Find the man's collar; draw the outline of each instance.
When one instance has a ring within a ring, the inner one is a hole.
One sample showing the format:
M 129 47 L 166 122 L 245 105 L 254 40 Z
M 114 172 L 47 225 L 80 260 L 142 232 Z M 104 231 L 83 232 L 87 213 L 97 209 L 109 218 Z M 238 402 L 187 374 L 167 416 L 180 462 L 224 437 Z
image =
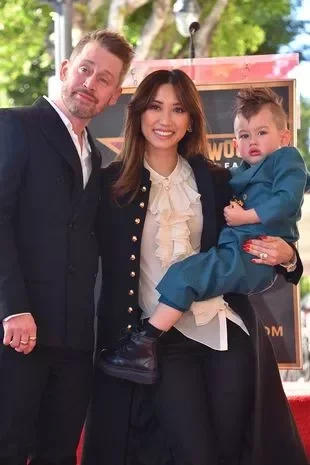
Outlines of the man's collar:
M 45 98 L 48 102 L 55 110 L 57 112 L 70 133 L 72 133 L 76 134 L 74 130 L 71 122 L 68 118 L 58 106 L 48 97 L 44 95 L 43 98 Z M 88 140 L 87 132 L 84 128 L 82 135 L 88 151 L 92 151 Z

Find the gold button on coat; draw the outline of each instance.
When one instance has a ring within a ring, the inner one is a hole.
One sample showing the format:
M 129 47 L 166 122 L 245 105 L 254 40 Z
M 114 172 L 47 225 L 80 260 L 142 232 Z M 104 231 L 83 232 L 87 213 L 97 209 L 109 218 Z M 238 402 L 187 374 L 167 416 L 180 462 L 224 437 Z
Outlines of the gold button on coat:
M 137 237 L 138 236 L 132 236 L 132 241 L 135 242 L 138 240 Z
M 129 295 L 134 295 L 134 291 L 133 290 L 129 290 Z
M 139 208 L 144 208 L 145 204 L 144 202 L 140 202 L 139 206 L 141 207 Z
M 142 192 L 146 192 L 147 188 L 144 186 L 142 186 L 141 190 Z
M 136 218 L 135 220 L 135 224 L 139 224 L 141 222 L 140 218 Z
M 130 257 L 130 260 L 133 261 L 137 258 L 136 257 L 133 253 Z
M 133 270 L 130 274 L 131 277 L 135 277 L 136 274 Z
M 132 313 L 133 312 L 133 308 L 132 307 L 128 307 L 128 313 Z

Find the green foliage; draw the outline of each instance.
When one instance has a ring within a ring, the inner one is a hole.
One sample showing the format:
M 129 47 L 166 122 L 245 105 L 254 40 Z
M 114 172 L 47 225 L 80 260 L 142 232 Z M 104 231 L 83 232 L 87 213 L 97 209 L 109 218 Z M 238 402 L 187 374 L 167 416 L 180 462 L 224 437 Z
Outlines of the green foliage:
M 227 56 L 253 54 L 257 53 L 264 42 L 269 41 L 269 47 L 274 49 L 268 53 L 275 53 L 282 41 L 284 24 L 288 15 L 290 14 L 290 0 L 277 0 L 277 2 L 270 2 L 270 0 L 231 0 L 224 12 L 220 22 L 214 32 L 211 45 L 210 56 Z M 281 26 L 277 30 L 273 30 L 272 25 L 275 22 Z
M 306 294 L 310 293 L 310 276 L 302 276 L 299 286 L 300 290 L 300 294 L 301 300 Z
M 268 17 L 264 25 L 265 37 L 264 42 L 260 45 L 256 52 L 258 54 L 273 54 L 278 52 L 280 46 L 289 44 L 298 34 L 304 32 L 304 23 L 301 21 L 295 21 L 288 17 L 280 17 L 276 18 Z M 302 52 L 301 48 L 299 52 Z
M 277 2 L 270 2 L 270 0 L 230 0 L 223 14 L 219 23 L 214 29 L 209 50 L 209 56 L 224 56 L 271 53 L 276 53 L 280 45 L 289 43 L 302 29 L 302 23 L 291 20 L 292 7 L 290 0 L 277 0 Z M 154 40 L 151 55 L 160 58 L 188 57 L 188 39 L 181 37 L 177 31 L 174 23 L 165 25 L 158 37 Z M 137 10 L 127 19 L 124 33 L 129 41 L 136 46 L 142 31 L 143 27 L 151 12 L 152 1 Z M 211 12 L 216 0 L 197 0 L 201 8 L 200 21 L 201 25 Z
M 47 91 L 47 76 L 52 73 L 51 58 L 47 51 L 47 42 L 48 32 L 52 27 L 52 20 L 50 7 L 35 0 L 0 0 L 0 60 L 1 64 L 0 73 L 0 105 L 22 105 L 32 103 L 37 96 Z
M 30 103 L 39 95 L 47 91 L 47 77 L 53 74 L 53 48 L 47 40 L 53 29 L 51 6 L 38 0 L 0 0 L 0 106 L 9 105 L 21 105 Z M 261 53 L 276 53 L 280 45 L 289 43 L 302 28 L 302 23 L 291 20 L 294 0 L 279 0 L 272 2 L 268 0 L 229 0 L 228 5 L 224 12 L 218 25 L 214 28 L 209 46 L 209 56 L 225 56 Z M 165 25 L 153 42 L 149 58 L 179 58 L 188 56 L 188 39 L 180 36 L 176 29 L 172 12 Z M 89 13 L 89 3 L 85 0 L 74 2 L 75 23 L 84 31 L 106 26 L 111 0 L 101 0 L 101 5 L 95 12 Z M 133 45 L 137 45 L 143 29 L 152 11 L 154 3 L 150 1 L 126 18 L 124 30 L 120 31 Z M 202 11 L 200 20 L 202 24 L 210 13 L 216 0 L 198 0 Z M 302 135 L 302 145 L 305 139 Z M 171 0 L 172 6 L 175 0 Z
M 123 33 L 127 39 L 132 45 L 136 46 L 141 35 L 142 30 L 152 11 L 152 2 L 149 2 L 138 9 L 131 15 L 127 18 Z
M 306 164 L 310 173 L 310 99 L 306 99 L 302 98 L 301 101 L 301 127 L 298 133 L 298 147 L 302 154 L 304 158 Z
M 94 30 L 101 27 L 105 27 L 107 23 L 109 11 L 109 4 L 110 4 L 109 0 L 101 0 L 101 6 L 96 9 L 95 11 L 91 12 L 89 10 L 88 4 L 83 2 L 80 3 L 76 2 L 73 5 L 75 19 L 78 15 L 79 19 L 79 25 L 83 31 L 87 31 Z

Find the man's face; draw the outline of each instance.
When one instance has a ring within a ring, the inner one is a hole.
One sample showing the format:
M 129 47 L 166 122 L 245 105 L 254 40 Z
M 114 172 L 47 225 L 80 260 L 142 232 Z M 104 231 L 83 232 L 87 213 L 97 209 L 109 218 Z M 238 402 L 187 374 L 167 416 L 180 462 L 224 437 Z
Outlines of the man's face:
M 271 153 L 283 146 L 287 145 L 289 141 L 289 134 L 287 129 L 279 129 L 276 124 L 272 113 L 267 106 L 261 109 L 257 114 L 252 116 L 249 121 L 241 115 L 237 115 L 235 122 L 236 145 L 242 158 L 251 165 L 258 163 Z
M 67 60 L 62 64 L 60 76 L 62 83 L 61 97 L 67 112 L 75 118 L 85 120 L 89 120 L 102 111 L 107 106 L 114 105 L 121 93 L 120 78 L 123 64 L 121 60 L 101 46 L 96 42 L 89 42 L 83 49 L 80 54 L 74 57 L 71 61 Z

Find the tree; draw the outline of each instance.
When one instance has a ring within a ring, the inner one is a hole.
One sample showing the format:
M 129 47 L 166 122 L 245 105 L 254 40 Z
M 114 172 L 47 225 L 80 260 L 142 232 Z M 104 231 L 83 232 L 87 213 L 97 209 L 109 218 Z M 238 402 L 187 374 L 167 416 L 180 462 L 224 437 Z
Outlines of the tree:
M 48 33 L 52 28 L 51 8 L 47 5 L 41 4 L 36 0 L 0 0 L 0 60 L 1 64 L 0 75 L 0 106 L 30 104 L 41 94 L 46 92 L 48 75 L 52 73 L 52 58 L 48 49 Z
M 287 44 L 298 34 L 304 30 L 304 23 L 293 19 L 297 0 L 280 0 L 273 2 L 266 0 L 197 0 L 201 8 L 201 13 L 200 17 L 201 29 L 196 35 L 196 56 L 225 56 L 261 53 L 276 53 L 280 45 Z M 84 24 L 85 30 L 98 26 L 106 26 L 124 34 L 127 38 L 136 48 L 136 56 L 139 61 L 148 58 L 176 58 L 188 56 L 188 39 L 181 36 L 177 31 L 172 11 L 175 0 L 113 0 L 109 2 L 102 0 L 99 8 L 99 0 L 89 0 L 88 5 L 88 13 L 86 13 L 87 7 L 84 2 L 84 7 L 87 18 Z
M 275 53 L 280 45 L 289 43 L 303 28 L 303 23 L 293 20 L 295 3 L 291 0 L 280 0 L 273 2 L 266 0 L 198 0 L 201 8 L 201 14 L 200 18 L 201 28 L 196 37 L 196 46 L 197 56 L 224 56 L 252 54 L 262 51 L 263 44 L 268 43 L 268 53 Z M 172 12 L 173 0 L 111 0 L 108 18 L 108 26 L 124 33 L 137 47 L 137 59 L 154 58 L 171 58 L 187 56 L 188 52 L 187 41 L 177 33 Z
M 301 126 L 298 132 L 298 147 L 301 152 L 303 156 L 309 172 L 310 172 L 310 99 L 301 98 Z
M 300 295 L 301 299 L 310 292 L 310 276 L 302 276 L 300 283 Z
M 276 53 L 280 45 L 290 42 L 303 29 L 303 23 L 292 20 L 295 6 L 297 0 L 278 0 L 274 2 L 267 0 L 197 0 L 201 8 L 201 29 L 196 35 L 196 56 L 226 56 L 262 53 Z M 52 72 L 52 50 L 49 50 L 48 36 L 52 31 L 52 19 L 50 7 L 36 0 L 0 0 L 0 58 L 3 65 L 0 70 L 0 103 L 22 104 L 31 102 L 38 95 L 46 91 L 47 78 Z M 181 36 L 177 31 L 172 11 L 175 0 L 81 0 L 74 3 L 74 37 L 79 38 L 82 33 L 95 28 L 107 26 L 123 34 L 136 47 L 136 59 L 180 58 L 188 56 L 188 39 Z

